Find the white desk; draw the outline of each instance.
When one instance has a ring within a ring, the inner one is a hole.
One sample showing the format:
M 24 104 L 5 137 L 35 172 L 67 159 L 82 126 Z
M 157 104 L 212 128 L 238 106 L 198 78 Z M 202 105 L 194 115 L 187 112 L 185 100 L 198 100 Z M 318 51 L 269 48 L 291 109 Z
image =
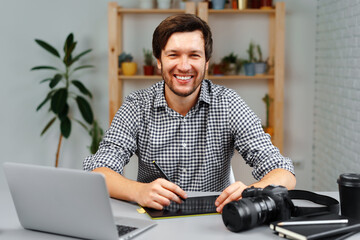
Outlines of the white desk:
M 159 240 L 163 239 L 180 240 L 188 239 L 205 240 L 221 240 L 242 239 L 251 240 L 274 239 L 283 239 L 272 233 L 268 226 L 263 226 L 239 233 L 234 233 L 226 229 L 224 225 L 220 214 L 218 215 L 213 215 L 193 217 L 187 217 L 170 219 L 156 220 L 157 224 L 156 226 L 137 236 L 135 240 L 148 240 L 154 239 Z M 73 238 L 56 235 L 23 229 L 20 224 L 8 189 L 0 191 L 0 239 L 12 240 L 25 239 L 41 240 L 64 239 L 73 239 Z M 127 216 L 137 218 L 149 219 L 148 214 L 140 214 L 135 210 L 139 208 L 138 205 L 122 201 L 111 199 L 111 203 L 114 216 Z M 357 234 L 347 239 L 350 240 L 360 239 L 360 234 Z M 325 193 L 326 194 L 338 198 L 337 193 Z M 199 195 L 197 192 L 192 195 Z

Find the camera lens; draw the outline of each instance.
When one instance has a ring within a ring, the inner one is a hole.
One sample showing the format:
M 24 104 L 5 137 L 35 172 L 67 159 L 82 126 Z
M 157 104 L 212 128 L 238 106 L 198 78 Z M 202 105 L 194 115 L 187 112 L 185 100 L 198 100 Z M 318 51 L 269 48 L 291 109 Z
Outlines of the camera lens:
M 263 196 L 259 197 L 254 197 L 244 198 L 240 200 L 231 202 L 225 205 L 223 209 L 222 216 L 223 221 L 225 225 L 229 230 L 234 232 L 238 232 L 252 228 L 263 223 L 272 221 L 277 216 L 276 209 L 276 205 L 275 201 L 271 198 L 267 196 Z

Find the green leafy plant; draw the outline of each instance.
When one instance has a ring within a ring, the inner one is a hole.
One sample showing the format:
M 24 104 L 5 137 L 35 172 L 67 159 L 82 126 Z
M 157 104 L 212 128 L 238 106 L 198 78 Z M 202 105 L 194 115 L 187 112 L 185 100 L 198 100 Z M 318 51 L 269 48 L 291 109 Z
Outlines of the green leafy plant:
M 257 45 L 257 47 L 258 59 L 256 59 L 256 62 L 264 62 L 262 56 L 262 51 L 260 45 Z
M 153 57 L 152 50 L 143 49 L 144 58 L 144 62 L 145 66 L 152 66 L 153 64 Z
M 89 147 L 91 154 L 95 154 L 98 149 L 100 143 L 103 137 L 103 133 L 104 133 L 102 129 L 99 125 L 97 121 L 95 120 L 94 119 L 92 126 L 92 127 L 89 132 L 90 137 L 91 135 L 92 140 L 91 144 Z
M 62 137 L 68 138 L 70 136 L 72 125 L 72 120 L 76 121 L 88 131 L 86 124 L 92 125 L 94 121 L 94 117 L 92 109 L 87 99 L 88 98 L 92 99 L 92 94 L 81 81 L 73 78 L 74 73 L 84 69 L 93 68 L 93 65 L 81 65 L 75 66 L 78 61 L 87 54 L 92 51 L 91 49 L 85 50 L 77 55 L 73 56 L 77 43 L 72 32 L 66 38 L 63 48 L 63 56 L 51 45 L 44 41 L 39 39 L 35 39 L 36 43 L 45 50 L 57 58 L 61 62 L 62 68 L 46 65 L 34 66 L 30 71 L 39 70 L 48 70 L 56 72 L 39 83 L 48 83 L 50 89 L 45 98 L 37 107 L 36 111 L 39 111 L 45 104 L 50 103 L 50 107 L 49 111 L 54 115 L 41 132 L 41 136 L 52 126 L 57 119 L 60 123 L 60 134 L 56 157 L 55 166 L 58 167 L 59 154 L 61 146 Z M 74 118 L 70 113 L 71 101 L 75 102 L 80 112 L 83 119 L 86 123 Z
M 121 67 L 121 64 L 124 62 L 132 62 L 133 58 L 134 57 L 130 54 L 128 54 L 124 52 L 122 52 L 118 57 L 119 67 Z
M 256 62 L 256 60 L 254 52 L 255 44 L 251 41 L 249 45 L 249 48 L 247 50 L 248 56 L 248 60 L 244 61 L 244 63 L 252 63 Z
M 266 106 L 266 126 L 263 127 L 269 127 L 269 119 L 270 105 L 273 100 L 268 94 L 265 94 L 265 95 L 262 99 Z

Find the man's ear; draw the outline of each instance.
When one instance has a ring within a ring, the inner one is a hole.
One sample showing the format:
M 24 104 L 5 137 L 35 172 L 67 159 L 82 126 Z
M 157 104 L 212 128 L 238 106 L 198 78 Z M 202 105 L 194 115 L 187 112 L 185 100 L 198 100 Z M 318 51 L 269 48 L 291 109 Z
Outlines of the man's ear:
M 208 70 L 209 65 L 209 61 L 207 61 L 206 64 L 206 70 Z
M 161 62 L 158 58 L 157 60 L 157 66 L 160 71 L 161 69 Z

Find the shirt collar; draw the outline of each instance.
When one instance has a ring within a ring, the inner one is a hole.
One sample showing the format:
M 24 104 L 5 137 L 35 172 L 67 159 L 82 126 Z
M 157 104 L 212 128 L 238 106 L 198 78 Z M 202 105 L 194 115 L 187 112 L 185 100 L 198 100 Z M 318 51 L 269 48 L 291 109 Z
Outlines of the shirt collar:
M 204 102 L 208 104 L 211 104 L 211 99 L 210 95 L 211 89 L 211 84 L 210 80 L 206 79 L 204 79 L 201 84 L 201 88 L 199 98 L 197 103 Z M 157 107 L 163 107 L 167 106 L 167 103 L 165 99 L 164 90 L 165 81 L 163 80 L 156 85 L 156 96 L 154 106 Z

